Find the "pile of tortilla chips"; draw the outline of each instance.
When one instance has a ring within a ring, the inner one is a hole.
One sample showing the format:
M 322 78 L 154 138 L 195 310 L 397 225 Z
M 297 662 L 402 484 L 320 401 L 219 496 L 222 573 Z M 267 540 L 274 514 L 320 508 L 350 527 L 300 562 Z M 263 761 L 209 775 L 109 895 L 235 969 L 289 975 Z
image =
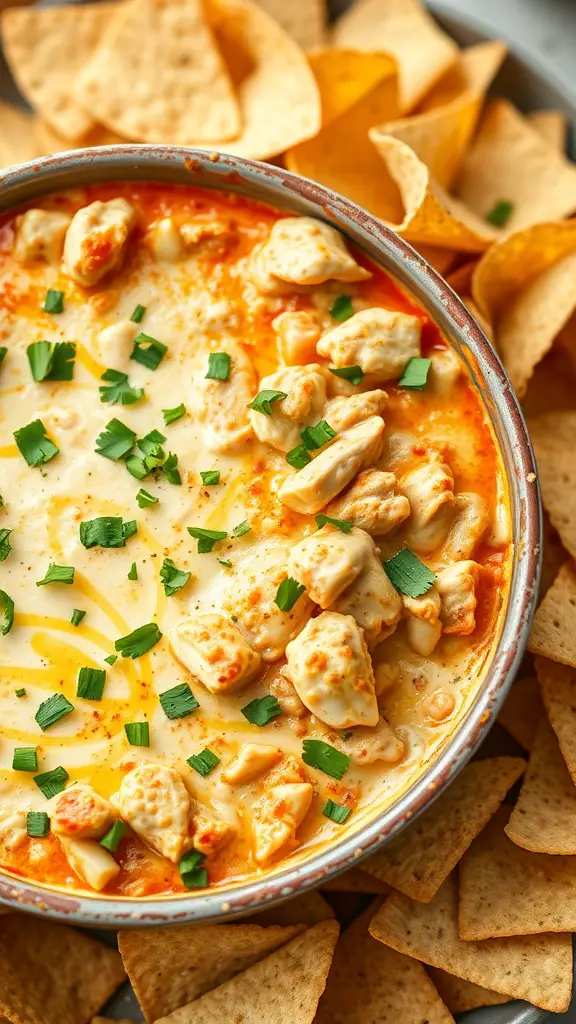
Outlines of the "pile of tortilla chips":
M 564 156 L 566 122 L 557 110 L 522 114 L 504 99 L 486 99 L 506 52 L 498 40 L 460 50 L 416 0 L 359 0 L 328 30 L 323 0 L 113 0 L 67 7 L 14 7 L 2 13 L 3 47 L 13 76 L 32 113 L 0 104 L 0 167 L 76 146 L 136 141 L 178 143 L 279 162 L 342 193 L 379 216 L 416 247 L 460 294 L 496 346 L 524 407 L 536 452 L 546 514 L 541 598 L 523 674 L 515 684 L 484 747 L 446 793 L 384 850 L 321 889 L 239 923 L 126 931 L 119 934 L 120 955 L 146 1021 L 179 1024 L 367 1024 L 450 1024 L 455 1013 L 520 998 L 557 1013 L 568 1007 L 572 985 L 571 932 L 576 929 L 576 218 L 576 167 Z M 125 975 L 117 952 L 65 927 L 11 913 L 0 920 L 0 1017 L 15 1024 L 81 1024 L 98 1012 Z

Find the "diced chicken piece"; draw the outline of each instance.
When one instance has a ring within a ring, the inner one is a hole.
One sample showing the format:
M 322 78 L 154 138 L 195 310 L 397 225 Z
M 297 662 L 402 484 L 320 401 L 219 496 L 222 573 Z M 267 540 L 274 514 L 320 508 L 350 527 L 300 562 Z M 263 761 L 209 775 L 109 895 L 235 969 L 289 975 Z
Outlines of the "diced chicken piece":
M 485 534 L 489 524 L 489 516 L 488 507 L 485 499 L 475 492 L 462 492 L 456 496 L 454 501 L 455 517 L 451 526 L 442 551 L 442 557 L 445 562 L 470 559 L 478 543 Z
M 44 260 L 50 264 L 55 265 L 59 263 L 62 254 L 66 232 L 71 222 L 71 215 L 62 212 L 31 209 L 16 218 L 16 230 L 13 254 L 17 261 L 24 264 L 28 264 L 37 260 Z
M 191 805 L 190 830 L 192 835 L 186 844 L 187 849 L 193 846 L 193 848 L 206 856 L 210 856 L 220 850 L 231 840 L 235 833 L 233 826 L 210 815 L 204 806 L 192 800 Z
M 6 866 L 10 866 L 12 855 L 27 841 L 26 812 L 17 810 L 12 811 L 6 808 L 4 808 L 0 820 L 0 862 Z
M 453 472 L 439 455 L 422 463 L 405 475 L 399 482 L 399 488 L 409 501 L 412 514 L 407 524 L 406 542 L 408 547 L 418 553 L 427 554 L 441 546 L 445 540 L 453 520 L 455 508 Z
M 59 841 L 70 866 L 79 878 L 96 891 L 102 891 L 110 881 L 120 873 L 120 866 L 112 855 L 94 840 L 73 838 L 65 835 L 58 835 Z
M 404 742 L 384 719 L 380 718 L 377 724 L 371 727 L 360 727 L 354 730 L 351 736 L 345 739 L 339 736 L 333 739 L 333 745 L 349 756 L 353 764 L 361 766 L 381 761 L 392 764 L 396 763 L 401 760 L 407 748 Z
M 360 281 L 368 278 L 372 275 L 357 263 L 348 250 L 341 234 L 328 224 L 310 217 L 288 217 L 278 221 L 273 225 L 268 239 L 253 250 L 250 262 L 250 271 L 253 282 L 260 292 L 267 295 L 280 295 L 303 287 L 319 285 L 331 279 L 347 282 Z
M 277 699 L 283 712 L 286 716 L 298 719 L 304 718 L 309 714 L 308 710 L 299 697 L 292 682 L 285 675 L 286 670 L 284 666 L 269 684 L 269 690 Z
M 66 272 L 79 284 L 86 287 L 91 287 L 98 283 L 104 275 L 118 267 L 124 255 L 128 238 L 136 223 L 136 214 L 134 209 L 124 198 L 117 198 L 105 202 L 97 201 L 77 211 L 73 217 L 65 237 L 63 260 Z
M 373 543 L 368 535 L 361 530 L 355 529 L 346 534 L 332 524 L 327 524 L 319 530 L 295 545 L 291 551 L 288 564 L 288 575 L 305 586 L 309 597 L 323 609 L 328 608 L 349 585 L 353 582 L 362 570 L 373 550 Z
M 369 374 L 373 381 L 383 381 L 394 380 L 400 377 L 410 358 L 420 355 L 421 320 L 415 316 L 381 308 L 373 308 L 357 312 L 343 323 L 333 328 L 324 335 L 317 344 L 317 352 L 330 360 L 331 364 L 336 367 L 359 365 L 365 374 Z
M 297 638 L 286 647 L 287 674 L 305 705 L 318 719 L 331 727 L 341 729 L 356 725 L 375 725 L 379 719 L 372 665 L 362 631 L 352 616 L 328 611 L 311 620 Z
M 393 689 L 400 683 L 401 677 L 399 666 L 395 664 L 391 664 L 387 662 L 373 663 L 375 679 L 375 685 L 377 698 Z
M 63 406 L 50 406 L 42 416 L 42 421 L 51 429 L 55 431 L 66 430 L 72 430 L 78 426 L 81 420 L 80 412 L 77 409 Z
M 117 793 L 112 796 L 110 801 L 122 819 L 155 851 L 174 863 L 179 863 L 189 836 L 190 798 L 179 773 L 173 768 L 151 762 L 141 762 L 125 776 Z
M 228 765 L 222 773 L 223 780 L 230 784 L 244 784 L 253 780 L 266 772 L 282 758 L 282 752 L 279 748 L 271 746 L 251 743 L 246 743 Z
M 205 443 L 210 451 L 221 452 L 233 449 L 253 437 L 248 406 L 257 392 L 257 376 L 248 355 L 238 346 L 227 339 L 220 348 L 231 356 L 231 366 L 229 378 L 225 381 L 206 379 L 207 355 L 202 367 L 193 376 L 189 405 L 190 411 L 196 420 L 202 424 Z
M 281 486 L 278 493 L 280 501 L 296 511 L 306 514 L 316 514 L 347 486 L 359 470 L 374 464 L 382 453 L 384 434 L 384 423 L 380 416 L 372 416 L 340 435 L 311 462 L 301 470 L 288 477 Z
M 440 616 L 445 634 L 468 635 L 474 631 L 476 625 L 475 612 L 477 605 L 476 589 L 481 573 L 481 565 L 471 560 L 465 560 L 456 562 L 437 574 L 437 585 L 441 600 L 441 609 Z
M 276 390 L 285 393 L 287 397 L 271 403 L 271 416 L 251 408 L 249 412 L 250 419 L 254 432 L 259 440 L 269 444 L 281 451 L 286 452 L 301 443 L 300 433 L 304 427 L 318 422 L 322 416 L 326 401 L 326 386 L 324 374 L 318 363 L 305 366 L 288 367 L 263 378 L 260 382 L 259 391 Z
M 403 495 L 396 493 L 396 474 L 375 469 L 369 469 L 360 473 L 345 492 L 331 502 L 325 509 L 325 514 L 333 518 L 353 522 L 355 526 L 377 537 L 389 533 L 410 515 L 410 505 L 408 499 Z
M 411 648 L 418 654 L 424 657 L 429 657 L 433 652 L 440 638 L 442 631 L 442 624 L 440 620 L 441 601 L 437 586 L 432 586 L 429 591 L 421 597 L 413 598 L 407 595 L 402 595 L 406 622 L 406 635 Z
M 420 703 L 420 707 L 426 719 L 435 723 L 440 723 L 444 721 L 452 715 L 456 707 L 456 698 L 453 690 L 449 685 L 436 687 L 432 692 L 424 696 Z
M 110 803 L 96 792 L 90 785 L 79 783 L 68 788 L 56 798 L 51 815 L 51 828 L 54 833 L 80 839 L 100 839 L 112 826 L 116 816 Z
M 221 614 L 199 614 L 185 619 L 170 631 L 169 638 L 172 651 L 178 660 L 212 693 L 225 693 L 242 688 L 256 677 L 261 665 L 260 655 L 254 651 L 234 623 Z
M 154 223 L 146 233 L 145 241 L 155 259 L 166 262 L 175 262 L 181 257 L 184 250 L 184 243 L 178 226 L 172 217 L 166 217 Z
M 386 391 L 378 389 L 348 396 L 338 396 L 331 399 L 326 406 L 323 418 L 339 433 L 348 429 L 368 418 L 375 415 L 381 415 L 386 406 L 388 398 Z
M 456 356 L 448 349 L 432 353 L 432 360 L 427 381 L 427 389 L 432 389 L 434 393 L 441 396 L 445 396 L 451 393 L 462 374 L 462 367 Z
M 308 311 L 287 311 L 278 315 L 272 322 L 272 326 L 276 334 L 278 356 L 280 361 L 286 365 L 300 365 L 317 362 L 316 345 L 320 337 L 321 331 L 319 324 Z
M 253 806 L 253 829 L 255 844 L 254 858 L 258 864 L 266 864 L 281 850 L 288 852 L 296 846 L 296 832 L 311 806 L 313 791 L 312 784 L 305 782 L 299 782 L 276 786 L 268 790 L 264 796 Z
M 387 577 L 372 541 L 373 549 L 362 571 L 352 585 L 348 587 L 333 605 L 333 610 L 342 614 L 352 616 L 363 631 L 366 642 L 370 647 L 389 636 L 394 630 L 401 616 L 402 604 L 400 596 Z
M 192 221 L 183 221 L 180 225 L 180 233 L 188 254 L 196 255 L 212 256 L 216 257 L 224 255 L 236 241 L 238 236 L 234 224 L 228 222 L 213 220 L 203 221 L 198 218 Z
M 129 359 L 134 339 L 138 331 L 138 325 L 128 320 L 121 320 L 101 330 L 98 336 L 98 346 L 101 357 L 107 366 L 125 362 Z

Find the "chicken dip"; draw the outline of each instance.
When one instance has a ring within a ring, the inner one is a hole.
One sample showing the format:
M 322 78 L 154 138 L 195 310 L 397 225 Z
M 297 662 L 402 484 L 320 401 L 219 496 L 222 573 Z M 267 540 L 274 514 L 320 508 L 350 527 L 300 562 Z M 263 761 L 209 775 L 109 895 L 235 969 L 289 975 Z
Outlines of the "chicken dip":
M 290 216 L 241 197 L 194 188 L 115 184 L 52 196 L 0 224 L 0 664 L 0 863 L 5 870 L 56 887 L 137 897 L 217 887 L 276 868 L 334 841 L 398 798 L 434 758 L 478 691 L 505 613 L 511 554 L 508 498 L 501 460 L 480 398 L 435 324 L 388 275 L 351 249 L 335 228 L 313 218 Z

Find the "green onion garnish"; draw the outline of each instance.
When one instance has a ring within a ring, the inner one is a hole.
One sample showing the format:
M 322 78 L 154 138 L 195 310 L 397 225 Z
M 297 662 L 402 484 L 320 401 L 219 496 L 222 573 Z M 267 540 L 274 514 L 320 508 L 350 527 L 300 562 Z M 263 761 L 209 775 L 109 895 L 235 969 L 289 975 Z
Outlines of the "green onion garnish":
M 218 541 L 225 539 L 229 534 L 225 531 L 210 530 L 197 527 L 187 527 L 188 531 L 191 536 L 198 540 L 198 553 L 206 553 L 211 552 Z
M 134 659 L 145 654 L 160 641 L 162 634 L 157 624 L 152 622 L 139 627 L 126 636 L 122 637 L 115 641 L 115 650 L 125 658 L 130 658 Z
M 241 712 L 250 723 L 256 726 L 263 727 L 283 712 L 276 697 L 269 694 L 255 699 L 241 709 Z
M 343 777 L 350 764 L 350 758 L 332 746 L 322 740 L 306 739 L 303 743 L 302 760 L 308 765 L 321 771 L 330 776 L 339 780 Z
M 160 703 L 168 719 L 178 719 L 186 717 L 194 711 L 200 706 L 187 683 L 182 683 L 160 693 L 159 696 Z
M 420 597 L 430 589 L 436 580 L 435 574 L 408 548 L 403 548 L 389 560 L 383 563 L 385 571 L 390 581 L 399 592 L 414 598 Z
M 57 565 L 51 562 L 45 576 L 42 580 L 36 582 L 36 586 L 42 586 L 53 583 L 73 584 L 75 573 L 74 567 Z
M 333 375 L 346 380 L 353 385 L 357 385 L 362 381 L 364 374 L 360 366 L 358 365 L 350 365 L 352 366 L 340 367 L 330 367 L 328 368 Z
M 106 834 L 100 841 L 100 845 L 112 853 L 116 853 L 120 842 L 127 835 L 129 830 L 127 825 L 122 820 L 117 820 Z
M 4 561 L 8 556 L 11 550 L 11 546 L 9 538 L 12 531 L 9 529 L 2 529 L 0 532 L 0 562 Z
M 230 560 L 224 559 L 217 559 L 218 562 L 223 566 L 227 568 L 231 568 L 233 564 Z
M 10 596 L 4 591 L 0 589 L 0 635 L 7 635 L 10 631 L 13 625 L 14 617 L 14 603 Z
M 166 596 L 171 596 L 183 588 L 190 579 L 191 573 L 178 569 L 172 559 L 168 558 L 164 558 L 162 566 L 160 570 L 160 575 Z
M 220 471 L 216 470 L 211 470 L 207 471 L 201 471 L 200 474 L 203 486 L 210 486 L 219 484 L 220 480 Z
M 175 485 L 181 485 L 181 476 L 179 470 L 177 469 L 178 461 L 178 456 L 170 452 L 164 463 L 162 468 L 168 482 Z
M 52 314 L 59 314 L 63 312 L 64 306 L 64 292 L 58 290 L 48 289 L 46 295 L 44 303 L 42 307 L 43 311 Z
M 136 439 L 136 433 L 119 420 L 115 418 L 110 421 L 96 440 L 96 451 L 105 457 L 115 461 L 127 455 L 135 443 Z
M 220 758 L 209 749 L 206 748 L 198 754 L 191 755 L 187 760 L 187 764 L 198 773 L 205 778 L 220 762 Z
M 315 516 L 315 522 L 320 530 L 324 525 L 329 524 L 334 526 L 341 530 L 344 533 L 350 533 L 353 527 L 353 522 L 342 520 L 327 516 L 323 514 L 319 514 Z
M 12 765 L 13 770 L 22 771 L 38 771 L 37 747 L 21 747 L 14 749 Z
M 309 450 L 315 450 L 321 447 L 336 436 L 336 431 L 325 420 L 321 420 L 318 424 L 305 428 L 300 435 L 305 446 Z
M 180 419 L 186 414 L 186 409 L 183 403 L 178 406 L 168 409 L 163 409 L 162 412 L 164 420 L 166 426 L 168 426 Z
M 231 536 L 235 538 L 241 537 L 251 531 L 251 527 L 250 523 L 246 519 L 231 530 Z
M 298 599 L 305 592 L 306 587 L 289 576 L 279 584 L 275 599 L 275 602 L 281 611 L 286 612 L 291 611 Z
M 134 323 L 141 323 L 146 311 L 146 307 L 140 304 L 137 304 L 129 320 Z
M 431 359 L 418 357 L 412 357 L 409 360 L 398 382 L 398 386 L 408 390 L 419 391 L 423 391 L 426 386 L 428 373 L 431 365 Z
M 109 382 L 109 386 L 99 386 L 100 400 L 104 403 L 116 403 L 124 405 L 128 405 L 135 404 L 143 398 L 144 394 L 144 389 L 139 387 L 132 386 L 129 381 L 128 375 L 120 371 L 108 368 L 101 376 L 101 380 Z
M 86 611 L 79 609 L 73 609 L 71 618 L 71 622 L 74 626 L 78 626 L 86 615 Z
M 18 699 L 24 697 L 28 694 L 27 693 L 26 689 L 23 687 L 15 689 L 15 694 Z
M 0 366 L 1 366 L 8 352 L 8 350 L 6 346 L 0 346 Z
M 37 419 L 29 424 L 15 431 L 13 435 L 18 448 L 28 465 L 35 467 L 45 464 L 59 453 L 59 449 L 46 435 L 46 430 L 41 420 Z
M 205 374 L 206 379 L 211 379 L 225 381 L 229 379 L 231 364 L 231 358 L 226 352 L 214 352 L 209 354 L 209 360 L 207 373 Z
M 146 747 L 150 747 L 150 731 L 148 722 L 138 722 L 136 723 L 125 723 L 124 728 L 129 744 L 133 746 Z
M 118 659 L 118 656 L 114 654 L 111 654 L 105 658 L 104 659 L 105 662 L 111 666 L 115 664 L 115 663 Z
M 137 564 L 133 561 L 127 575 L 127 578 L 132 581 L 138 581 L 138 575 Z
M 68 771 L 60 766 L 50 771 L 34 776 L 33 781 L 48 800 L 57 795 L 65 789 L 65 785 L 69 778 Z
M 147 368 L 152 370 L 156 370 L 168 350 L 167 346 L 156 339 L 144 333 L 140 333 L 134 340 L 134 346 L 130 358 L 136 361 Z
M 515 205 L 509 200 L 503 199 L 496 202 L 492 209 L 485 217 L 486 221 L 496 227 L 504 227 L 508 222 L 512 214 Z
M 147 491 L 141 487 L 136 496 L 137 503 L 140 508 L 145 508 L 155 504 L 159 502 L 159 498 L 151 494 Z
M 323 808 L 322 812 L 326 817 L 339 824 L 343 824 L 347 819 L 351 813 L 350 809 L 329 799 L 328 799 Z
M 285 399 L 287 397 L 287 393 L 278 390 L 268 389 L 264 389 L 258 393 L 251 403 L 250 402 L 248 407 L 267 416 L 272 416 L 272 403 L 278 401 Z
M 80 540 L 84 547 L 89 548 L 97 546 L 105 548 L 117 548 L 124 547 L 127 539 L 137 533 L 137 524 L 135 520 L 125 522 L 119 517 L 101 517 L 91 520 L 86 520 L 80 523 L 79 532 Z
M 48 698 L 40 704 L 35 716 L 36 722 L 43 731 L 55 724 L 74 710 L 74 706 L 70 702 L 63 694 L 57 693 Z
M 294 468 L 298 470 L 302 469 L 312 461 L 311 457 L 305 445 L 303 443 L 288 451 L 285 457 L 287 462 Z
M 46 812 L 30 811 L 27 812 L 26 823 L 27 835 L 32 838 L 41 838 L 47 836 L 50 830 L 50 818 Z
M 354 311 L 350 295 L 341 295 L 336 297 L 332 306 L 329 311 L 331 317 L 338 322 L 343 322 L 348 319 L 353 315 Z
M 207 870 L 201 867 L 205 859 L 204 855 L 195 850 L 191 850 L 184 856 L 179 865 L 179 869 L 183 884 L 189 889 L 201 888 L 206 886 L 208 882 Z
M 106 670 L 87 667 L 80 667 L 77 681 L 77 688 L 76 697 L 88 700 L 101 701 L 104 689 L 106 677 Z
M 51 381 L 69 381 L 73 379 L 76 350 L 75 344 L 70 342 L 54 343 L 45 340 L 41 340 L 27 346 L 27 355 L 33 379 L 38 382 L 46 380 Z

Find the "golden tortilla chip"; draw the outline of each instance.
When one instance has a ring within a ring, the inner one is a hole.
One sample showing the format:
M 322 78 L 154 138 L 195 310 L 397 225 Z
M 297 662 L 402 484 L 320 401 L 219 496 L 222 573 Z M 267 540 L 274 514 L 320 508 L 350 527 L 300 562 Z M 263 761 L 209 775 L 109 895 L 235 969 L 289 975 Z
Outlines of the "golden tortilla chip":
M 573 669 L 538 656 L 534 661 L 544 704 L 550 722 L 557 736 L 560 748 L 570 774 L 576 785 L 576 673 Z
M 530 380 L 525 394 L 522 398 L 522 407 L 526 417 L 535 417 L 549 412 L 572 408 L 576 391 L 576 372 L 571 358 L 559 343 L 560 335 L 551 350 L 537 366 Z
M 538 223 L 566 217 L 576 210 L 576 167 L 541 136 L 509 101 L 499 99 L 491 102 L 486 109 L 477 135 L 463 161 L 456 194 L 479 217 L 487 217 L 501 200 L 508 201 L 513 205 L 505 226 L 506 233 L 519 231 Z
M 453 1018 L 443 1003 L 423 966 L 416 961 L 376 942 L 369 933 L 368 925 L 380 902 L 375 900 L 362 915 L 355 920 L 338 941 L 325 990 L 319 1002 L 315 1024 L 396 1024 L 400 1021 L 404 1024 L 453 1024 Z
M 108 1000 L 125 978 L 120 957 L 116 951 L 78 931 L 43 919 L 22 914 L 11 913 L 0 920 L 0 1016 L 16 1024 L 85 1024 Z
M 459 866 L 459 902 L 458 917 L 460 938 L 467 941 L 517 935 L 525 936 L 550 932 L 572 932 L 576 927 L 576 888 L 574 881 L 576 858 L 535 853 L 519 847 L 508 836 L 504 830 L 511 809 L 503 806 L 467 851 Z
M 497 41 L 480 44 L 463 52 L 454 68 L 444 78 L 454 80 L 451 89 L 443 78 L 426 98 L 425 109 L 402 119 L 380 125 L 370 132 L 375 145 L 380 137 L 389 135 L 406 143 L 427 166 L 431 176 L 441 187 L 449 189 L 457 175 L 479 118 L 485 93 L 506 55 L 506 45 Z
M 551 522 L 558 532 L 564 545 L 573 557 L 576 557 L 576 412 L 566 410 L 531 418 L 527 420 L 538 465 L 539 477 L 543 500 Z
M 63 152 L 70 149 L 121 144 L 126 144 L 128 140 L 107 129 L 100 125 L 96 125 L 80 138 L 73 141 L 58 135 L 48 123 L 37 117 L 34 121 L 34 134 L 38 147 L 39 152 L 43 155 L 49 155 L 59 152 Z
M 419 253 L 441 276 L 445 276 L 451 268 L 458 257 L 457 253 L 449 250 L 436 247 L 414 244 L 414 247 Z
M 401 109 L 407 111 L 414 107 L 433 85 L 457 59 L 458 49 L 455 43 L 441 30 L 422 4 L 415 0 L 360 0 L 338 20 L 333 33 L 333 44 L 339 47 L 370 51 L 379 50 L 390 54 L 399 62 Z
M 554 110 L 543 110 L 533 112 L 527 115 L 527 119 L 532 127 L 555 149 L 564 154 L 566 148 L 568 129 L 568 120 L 565 114 L 560 111 Z
M 95 1016 L 92 1020 L 91 1024 L 135 1024 L 135 1022 L 130 1019 L 125 1018 L 118 1020 L 113 1020 L 113 1019 L 100 1016 Z
M 361 51 L 327 48 L 308 55 L 308 59 L 315 76 L 321 96 L 323 126 L 343 114 L 376 88 L 381 81 L 390 77 L 394 72 L 394 68 L 388 55 L 381 53 L 369 53 Z
M 463 302 L 486 336 L 492 343 L 494 342 L 492 329 L 490 324 L 482 314 L 469 294 L 461 297 Z
M 390 887 L 370 873 L 359 868 L 352 868 L 333 879 L 321 884 L 321 890 L 326 891 L 374 894 L 379 894 L 381 895 L 390 893 Z
M 522 758 L 497 757 L 469 763 L 446 791 L 411 825 L 386 845 L 383 850 L 362 863 L 365 869 L 394 888 L 416 900 L 426 902 L 431 900 L 470 844 L 497 809 L 510 788 L 523 772 L 526 763 Z
M 1 22 L 5 54 L 20 91 L 40 115 L 64 138 L 75 139 L 85 134 L 94 124 L 93 116 L 75 99 L 72 84 L 76 76 L 91 58 L 117 5 L 109 3 L 88 3 L 27 8 L 13 7 L 3 12 Z M 107 73 L 107 81 L 114 77 Z
M 576 855 L 576 789 L 559 748 L 557 737 L 544 714 L 540 722 L 530 754 L 530 758 L 520 793 L 505 830 L 510 839 L 519 846 L 531 851 L 555 855 Z
M 475 984 L 449 974 L 445 971 L 435 968 L 429 968 L 428 972 L 442 1000 L 453 1014 L 487 1006 L 500 1005 L 510 1001 L 511 997 L 502 995 Z
M 570 557 L 568 552 L 563 545 L 558 532 L 553 525 L 545 508 L 543 508 L 543 535 L 542 570 L 539 591 L 539 603 L 552 585 L 561 567 Z M 572 383 L 576 390 L 576 378 Z
M 303 930 L 300 925 L 263 927 L 256 924 L 223 924 L 202 926 L 188 925 L 160 928 L 118 931 L 118 944 L 124 965 L 146 1020 L 153 1021 L 198 998 L 206 992 L 215 988 L 270 954 Z
M 277 906 L 250 915 L 243 923 L 250 922 L 264 926 L 275 925 L 293 925 L 297 924 L 314 925 L 321 921 L 334 918 L 334 911 L 318 892 L 310 890 Z
M 40 152 L 33 131 L 33 118 L 27 113 L 10 105 L 0 102 L 0 168 L 5 168 L 34 159 Z
M 537 610 L 528 644 L 528 650 L 533 653 L 576 668 L 576 630 L 574 629 L 576 604 L 576 573 L 572 563 L 565 563 Z
M 370 923 L 370 932 L 378 940 L 405 954 L 432 966 L 440 968 L 474 983 L 514 998 L 524 999 L 552 1012 L 563 1012 L 569 1007 L 572 985 L 572 947 L 570 935 L 561 933 L 511 937 L 471 942 L 460 939 L 458 932 L 458 898 L 456 877 L 452 876 L 444 884 L 430 904 L 416 903 L 400 893 L 388 898 Z
M 258 5 L 269 15 L 301 46 L 305 49 L 320 47 L 325 41 L 327 16 L 325 0 L 268 0 L 257 0 Z
M 465 296 L 469 296 L 470 292 L 473 273 L 476 266 L 477 260 L 467 260 L 447 275 L 446 280 L 450 286 L 460 297 Z
M 496 720 L 527 751 L 531 750 L 538 724 L 544 714 L 538 682 L 535 676 L 525 676 L 517 679 L 510 690 Z
M 267 957 L 195 1001 L 158 1020 L 155 1024 L 231 1024 L 231 1021 L 275 1024 L 312 1024 L 320 996 L 324 990 L 340 926 L 334 921 L 324 921 L 307 930 Z

